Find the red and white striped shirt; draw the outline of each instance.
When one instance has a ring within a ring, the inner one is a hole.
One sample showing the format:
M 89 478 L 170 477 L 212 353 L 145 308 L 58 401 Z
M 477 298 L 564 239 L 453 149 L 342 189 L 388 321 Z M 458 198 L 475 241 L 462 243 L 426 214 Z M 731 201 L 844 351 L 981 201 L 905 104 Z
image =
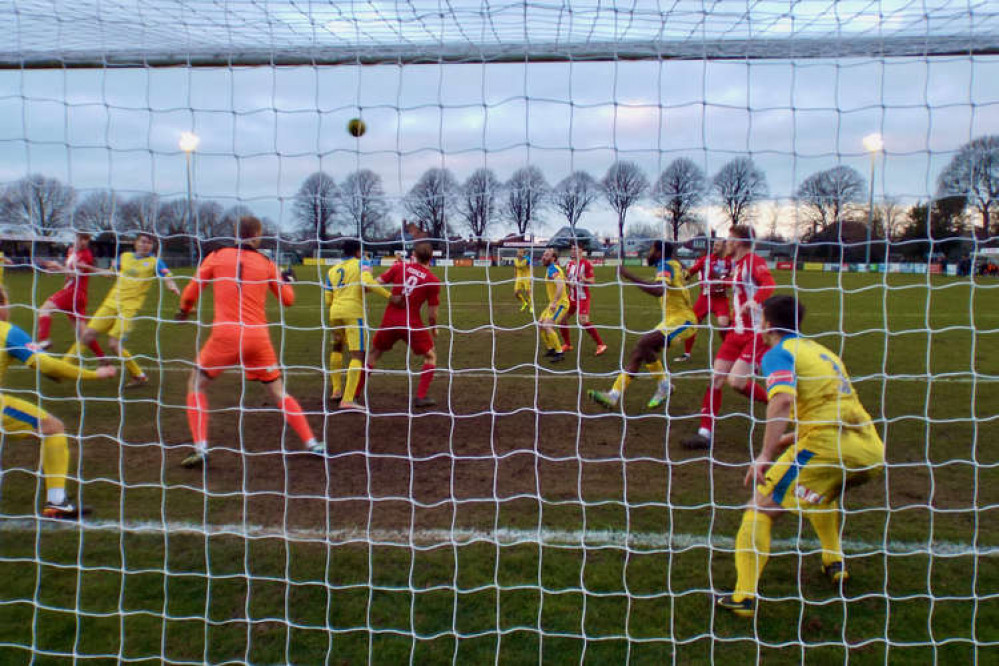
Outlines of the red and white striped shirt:
M 730 285 L 729 281 L 732 270 L 732 261 L 730 257 L 724 257 L 712 253 L 701 256 L 687 271 L 687 275 L 697 275 L 703 294 L 706 290 L 713 295 L 725 295 Z
M 582 280 L 592 280 L 594 276 L 594 271 L 592 263 L 584 258 L 578 262 L 570 260 L 566 266 L 566 272 L 568 284 L 569 301 L 589 300 L 590 296 L 589 283 Z
M 742 309 L 745 304 L 750 302 L 760 305 L 774 293 L 776 283 L 764 259 L 754 253 L 750 253 L 735 263 L 732 275 L 734 325 L 735 333 L 739 334 L 749 331 L 758 331 L 761 323 L 761 308 L 750 306 Z

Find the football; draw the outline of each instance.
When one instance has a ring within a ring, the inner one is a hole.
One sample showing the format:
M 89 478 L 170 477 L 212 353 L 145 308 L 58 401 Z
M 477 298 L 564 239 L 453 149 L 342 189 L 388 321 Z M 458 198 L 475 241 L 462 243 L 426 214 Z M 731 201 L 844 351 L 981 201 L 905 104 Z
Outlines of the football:
M 353 118 L 348 122 L 347 127 L 349 133 L 355 137 L 360 137 L 366 132 L 366 124 L 359 118 Z

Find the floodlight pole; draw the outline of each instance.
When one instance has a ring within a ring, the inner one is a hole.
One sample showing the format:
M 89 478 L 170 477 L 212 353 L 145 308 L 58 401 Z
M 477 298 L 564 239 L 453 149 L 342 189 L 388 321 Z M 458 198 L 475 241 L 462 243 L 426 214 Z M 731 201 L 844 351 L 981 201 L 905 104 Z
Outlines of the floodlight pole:
M 871 255 L 871 244 L 872 236 L 875 175 L 876 160 L 878 153 L 883 150 L 884 144 L 882 136 L 877 133 L 864 136 L 863 145 L 870 155 L 870 178 L 868 212 L 868 218 L 866 228 L 866 235 L 867 239 L 865 251 L 865 264 L 869 270 Z
M 189 223 L 193 224 L 189 255 L 192 267 L 196 266 L 196 260 L 195 245 L 200 235 L 200 231 L 193 200 L 193 154 L 200 142 L 200 138 L 192 132 L 183 132 L 179 141 L 179 148 L 185 153 L 186 161 L 186 172 L 188 217 Z

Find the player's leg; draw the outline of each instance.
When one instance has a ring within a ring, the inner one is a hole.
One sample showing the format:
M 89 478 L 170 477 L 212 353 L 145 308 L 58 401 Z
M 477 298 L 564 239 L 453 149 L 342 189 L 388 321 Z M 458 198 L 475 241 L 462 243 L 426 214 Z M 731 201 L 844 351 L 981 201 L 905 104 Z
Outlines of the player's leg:
M 302 442 L 305 450 L 313 453 L 326 454 L 325 444 L 317 441 L 299 404 L 295 398 L 286 392 L 282 379 L 276 369 L 272 372 L 277 373 L 277 377 L 270 381 L 262 380 L 268 392 L 276 404 L 281 408 L 285 421 L 296 433 Z
M 86 314 L 87 300 L 84 292 L 80 292 L 80 295 L 74 301 L 72 313 L 66 313 L 73 326 L 76 340 L 80 341 L 87 326 L 87 318 Z M 87 345 L 96 358 L 100 359 L 102 364 L 106 364 L 104 352 L 95 335 Z
M 659 380 L 665 379 L 664 368 L 658 358 L 658 352 L 664 348 L 666 338 L 663 331 L 657 329 L 642 336 L 632 351 L 625 366 L 616 378 L 610 390 L 606 391 L 589 390 L 586 395 L 596 403 L 608 409 L 616 408 L 622 396 L 643 364 Z
M 118 316 L 118 311 L 115 305 L 104 302 L 86 324 L 83 333 L 66 353 L 66 360 L 70 362 L 78 362 L 82 360 L 81 348 L 85 346 L 89 347 L 97 341 L 98 335 L 108 333 L 116 323 Z
M 182 466 L 190 468 L 201 466 L 204 462 L 208 451 L 209 414 L 209 405 L 206 392 L 207 387 L 220 372 L 221 368 L 210 368 L 205 365 L 206 361 L 205 351 L 211 349 L 212 342 L 210 338 L 199 356 L 198 367 L 192 370 L 189 376 L 187 386 L 187 416 L 195 451 L 182 461 Z
M 698 326 L 703 322 L 708 310 L 707 298 L 703 294 L 698 297 L 693 309 Z M 697 335 L 697 331 L 695 328 L 694 331 L 684 342 L 684 353 L 674 358 L 674 362 L 685 362 L 690 359 Z
M 51 296 L 43 303 L 38 312 L 38 327 L 37 340 L 38 344 L 41 349 L 48 349 L 51 345 L 50 335 L 52 316 L 53 312 L 57 309 L 57 305 L 55 301 L 60 292 L 56 292 L 57 293 Z
M 351 326 L 345 329 L 345 335 L 350 357 L 344 390 L 340 405 L 340 410 L 357 410 L 362 408 L 355 402 L 363 370 L 366 351 L 366 332 L 363 318 L 357 318 Z
M 423 356 L 423 363 L 420 374 L 416 397 L 413 402 L 413 407 L 430 407 L 435 405 L 436 401 L 426 396 L 435 373 L 437 356 L 433 339 L 428 330 L 419 330 L 411 332 L 410 339 L 410 346 L 414 353 Z
M 760 363 L 768 348 L 761 335 L 753 335 L 746 344 L 738 359 L 731 369 L 727 378 L 727 383 L 736 391 L 747 397 L 752 401 L 760 402 L 766 404 L 768 400 L 765 388 L 753 380 L 754 370 Z
M 567 312 L 566 306 L 560 305 L 554 311 L 546 310 L 539 321 L 542 338 L 547 350 L 545 356 L 553 362 L 559 362 L 564 359 L 562 343 L 556 328 L 561 324 Z
M 591 338 L 597 346 L 594 355 L 599 356 L 606 352 L 607 348 L 598 331 L 591 321 L 590 316 L 590 299 L 586 299 L 579 302 L 578 322 Z
M 329 368 L 331 388 L 330 399 L 335 402 L 342 399 L 344 375 L 344 353 L 346 350 L 346 341 L 343 328 L 338 326 L 332 329 L 332 339 L 331 350 L 329 358 Z
M 723 342 L 731 329 L 731 319 L 730 312 L 731 312 L 729 300 L 726 296 L 720 295 L 714 298 L 711 303 L 711 311 L 714 313 L 720 338 Z
M 732 594 L 722 595 L 717 598 L 717 605 L 742 617 L 751 617 L 755 614 L 759 580 L 768 561 L 771 550 L 771 534 L 773 522 L 783 513 L 782 507 L 763 491 L 757 490 L 750 506 L 746 507 L 735 541 L 735 552 L 736 584 Z
M 577 303 L 574 301 L 570 301 L 569 307 L 564 318 L 558 327 L 558 331 L 561 337 L 562 345 L 562 351 L 564 352 L 572 350 L 571 339 L 571 332 L 569 323 L 573 314 L 577 313 Z
M 712 374 L 710 383 L 702 400 L 701 416 L 698 432 L 682 441 L 684 447 L 690 449 L 707 449 L 711 447 L 714 427 L 716 419 L 720 412 L 722 401 L 722 391 L 725 384 L 726 377 L 741 353 L 741 344 L 738 344 L 735 336 L 729 336 L 719 350 L 712 367 Z

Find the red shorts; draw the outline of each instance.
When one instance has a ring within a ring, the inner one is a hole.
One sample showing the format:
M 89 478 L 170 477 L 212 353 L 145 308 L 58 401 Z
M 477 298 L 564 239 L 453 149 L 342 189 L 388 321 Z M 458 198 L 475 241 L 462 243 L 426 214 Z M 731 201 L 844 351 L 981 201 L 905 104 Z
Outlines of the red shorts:
M 741 359 L 755 367 L 760 363 L 762 358 L 769 349 L 761 335 L 751 331 L 738 334 L 732 331 L 725 338 L 716 355 L 716 359 L 734 362 Z
M 591 298 L 575 300 L 577 301 L 570 300 L 570 307 L 567 313 L 566 317 L 576 314 L 579 316 L 589 316 L 591 305 Z
M 52 302 L 59 311 L 64 313 L 71 319 L 81 320 L 86 318 L 87 296 L 86 291 L 69 288 L 64 288 L 51 295 L 48 300 Z
M 434 348 L 434 341 L 430 331 L 421 321 L 410 322 L 404 319 L 397 319 L 385 316 L 371 343 L 375 348 L 383 352 L 390 350 L 396 342 L 401 341 L 407 344 L 416 355 L 425 355 Z
M 214 378 L 227 369 L 242 368 L 248 380 L 268 382 L 279 379 L 281 375 L 276 355 L 269 336 L 266 332 L 251 334 L 244 333 L 242 335 L 230 333 L 219 334 L 213 333 L 200 352 L 198 359 L 198 367 L 208 376 Z
M 724 295 L 709 295 L 702 293 L 698 298 L 694 305 L 693 310 L 698 322 L 703 321 L 709 312 L 717 318 L 726 317 L 730 317 L 730 305 L 728 297 Z

